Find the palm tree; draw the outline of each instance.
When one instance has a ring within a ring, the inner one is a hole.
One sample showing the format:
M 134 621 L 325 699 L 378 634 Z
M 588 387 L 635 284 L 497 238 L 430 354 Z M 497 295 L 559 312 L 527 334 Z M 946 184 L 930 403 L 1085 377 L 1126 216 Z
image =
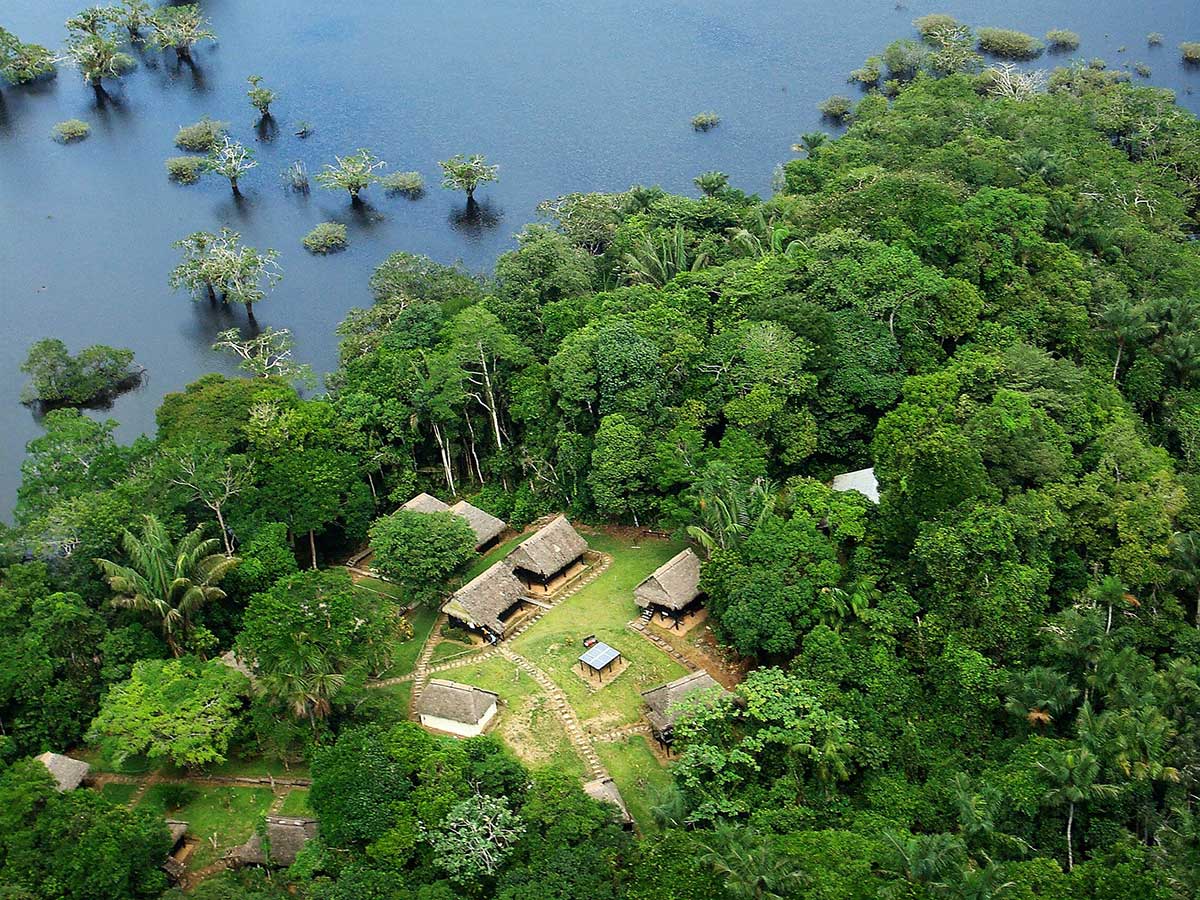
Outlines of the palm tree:
M 776 487 L 768 479 L 758 478 L 747 487 L 726 474 L 721 474 L 701 485 L 699 505 L 703 524 L 687 526 L 687 533 L 703 547 L 710 558 L 715 550 L 731 548 L 773 512 L 776 500 Z
M 680 273 L 704 268 L 708 261 L 707 252 L 699 252 L 693 257 L 688 249 L 685 232 L 680 224 L 671 231 L 662 233 L 656 241 L 654 234 L 647 234 L 635 240 L 631 250 L 625 254 L 622 261 L 626 276 L 631 283 L 646 283 L 660 287 L 664 286 Z
M 145 515 L 141 535 L 125 530 L 122 537 L 122 546 L 131 564 L 127 566 L 99 558 L 94 560 L 114 593 L 113 605 L 152 614 L 157 618 L 164 638 L 175 657 L 180 657 L 190 631 L 192 615 L 206 603 L 223 599 L 227 595 L 217 585 L 228 572 L 241 561 L 236 557 L 227 557 L 219 552 L 220 540 L 204 538 L 204 526 L 199 526 L 175 544 L 171 540 L 164 525 L 153 515 Z
M 1012 715 L 1021 717 L 1030 727 L 1042 729 L 1050 725 L 1064 713 L 1070 711 L 1079 692 L 1061 672 L 1045 667 L 1033 667 L 1015 678 L 1010 686 L 1005 708 Z
M 1139 341 L 1152 336 L 1155 332 L 1155 327 L 1147 318 L 1145 310 L 1123 298 L 1108 306 L 1101 315 L 1101 319 L 1117 341 L 1117 352 L 1112 377 L 1116 382 L 1124 350 L 1129 343 Z
M 858 577 L 845 589 L 838 587 L 823 588 L 821 592 L 830 599 L 830 608 L 822 613 L 822 622 L 835 631 L 840 631 L 843 624 L 851 620 L 862 620 L 871 607 L 882 598 L 882 593 L 877 586 L 878 579 L 873 576 L 866 575 Z
M 1050 783 L 1044 799 L 1048 805 L 1068 807 L 1066 834 L 1068 873 L 1073 869 L 1073 826 L 1077 805 L 1096 799 L 1117 795 L 1117 786 L 1096 783 L 1100 767 L 1099 759 L 1090 751 L 1081 747 L 1070 747 L 1048 753 L 1037 764 Z
M 268 668 L 259 663 L 258 689 L 273 700 L 286 706 L 296 719 L 307 718 L 315 730 L 317 721 L 326 717 L 332 712 L 334 699 L 345 683 L 346 677 L 342 671 L 350 661 L 329 654 L 310 641 L 307 634 L 301 632 L 279 635 L 280 644 Z
M 804 153 L 811 159 L 819 148 L 826 143 L 829 138 L 828 134 L 824 132 L 807 132 L 802 134 L 799 140 L 792 148 L 793 152 L 800 153 Z
M 1195 626 L 1200 628 L 1200 532 L 1177 532 L 1172 539 L 1172 565 L 1175 576 L 1185 587 L 1193 591 L 1196 604 L 1194 619 Z
M 1125 587 L 1118 577 L 1107 575 L 1089 587 L 1089 597 L 1099 606 L 1104 606 L 1107 610 L 1105 631 L 1106 635 L 1111 631 L 1113 606 L 1122 603 L 1132 606 L 1139 605 L 1137 599 L 1127 592 Z
M 775 851 L 769 844 L 750 829 L 722 822 L 717 825 L 709 842 L 702 844 L 704 852 L 700 860 L 724 879 L 726 892 L 733 897 L 748 900 L 780 900 L 803 887 L 807 881 L 805 875 L 797 869 L 791 860 Z
M 956 880 L 967 864 L 967 855 L 962 839 L 955 835 L 945 834 L 915 835 L 885 832 L 884 837 L 890 848 L 881 866 L 884 872 L 912 883 L 932 888 L 943 887 Z

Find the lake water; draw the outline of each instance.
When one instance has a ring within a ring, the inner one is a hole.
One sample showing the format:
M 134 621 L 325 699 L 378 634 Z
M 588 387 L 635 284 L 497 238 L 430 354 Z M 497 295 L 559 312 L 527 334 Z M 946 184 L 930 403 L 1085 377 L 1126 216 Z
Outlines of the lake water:
M 170 242 L 195 230 L 232 227 L 252 246 L 278 248 L 285 280 L 256 311 L 260 325 L 292 329 L 300 359 L 326 371 L 336 360 L 335 327 L 350 306 L 367 304 L 369 272 L 390 252 L 403 249 L 486 272 L 543 199 L 571 191 L 622 190 L 637 182 L 694 194 L 691 177 L 714 168 L 726 172 L 737 187 L 766 194 L 773 172 L 799 134 L 821 126 L 813 105 L 833 92 L 851 93 L 844 76 L 896 37 L 912 36 L 911 19 L 928 12 L 946 11 L 970 23 L 1019 28 L 1040 35 L 1054 26 L 1076 30 L 1084 40 L 1077 55 L 1152 66 L 1152 83 L 1177 90 L 1182 103 L 1196 111 L 1200 72 L 1182 67 L 1176 45 L 1200 38 L 1196 0 L 1028 0 L 895 4 L 893 0 L 690 2 L 503 0 L 436 2 L 277 0 L 204 0 L 220 42 L 198 47 L 193 70 L 157 53 L 141 53 L 138 70 L 108 88 L 112 100 L 104 106 L 69 68 L 46 84 L 0 91 L 0 516 L 13 506 L 24 444 L 39 432 L 35 419 L 17 400 L 24 379 L 18 369 L 31 342 L 54 335 L 76 350 L 92 342 L 131 347 L 150 373 L 148 383 L 103 414 L 119 420 L 122 441 L 152 428 L 158 399 L 207 371 L 231 369 L 209 346 L 216 332 L 244 321 L 168 291 L 166 277 L 178 258 Z M 244 179 L 241 203 L 217 180 L 186 187 L 168 183 L 164 168 L 176 129 L 204 115 L 230 122 L 233 136 L 255 147 L 260 165 Z M 315 188 L 307 197 L 284 189 L 279 173 L 295 159 L 312 171 L 359 146 L 369 148 L 396 169 L 422 171 L 429 189 L 420 201 L 390 198 L 372 187 L 365 209 L 353 210 L 346 195 Z M 463 197 L 440 189 L 436 161 L 457 153 L 482 152 L 501 166 L 500 182 L 480 190 L 496 221 L 486 227 L 462 222 Z M 60 47 L 66 18 L 84 6 L 82 0 L 0 0 L 0 23 L 27 41 Z M 271 141 L 259 141 L 245 93 L 249 74 L 259 74 L 281 96 L 273 108 L 279 131 Z M 328 219 L 347 224 L 351 246 L 344 254 L 312 258 L 299 243 L 312 226 Z M 92 123 L 90 138 L 64 147 L 49 140 L 53 124 L 74 116 Z M 706 135 L 692 132 L 689 118 L 704 109 L 719 112 L 722 124 Z M 1164 46 L 1147 49 L 1145 37 L 1152 30 L 1164 34 Z M 301 119 L 315 129 L 306 140 L 292 134 Z

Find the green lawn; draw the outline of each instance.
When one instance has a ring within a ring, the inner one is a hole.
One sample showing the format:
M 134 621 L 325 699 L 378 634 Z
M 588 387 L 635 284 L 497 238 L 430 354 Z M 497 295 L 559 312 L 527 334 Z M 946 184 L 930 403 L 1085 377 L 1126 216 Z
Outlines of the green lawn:
M 218 766 L 213 766 L 204 770 L 205 774 L 230 777 L 257 777 L 269 775 L 279 778 L 309 778 L 308 766 L 303 762 L 289 762 L 286 767 L 280 759 L 257 757 L 250 759 L 244 759 L 235 757 Z M 182 774 L 182 770 L 175 770 Z
M 355 585 L 376 595 L 382 595 L 400 603 L 404 602 L 404 595 L 402 589 L 397 585 L 369 576 L 355 577 Z
M 482 650 L 486 645 L 462 643 L 452 640 L 444 639 L 434 648 L 431 658 L 431 664 L 436 664 L 461 654 L 465 655 L 468 650 L 475 649 Z
M 672 779 L 669 770 L 662 765 L 651 750 L 646 738 L 640 735 L 631 735 L 618 743 L 595 743 L 596 751 L 615 782 L 631 814 L 644 832 L 656 828 L 651 812 L 652 807 L 671 785 Z
M 607 572 L 550 611 L 526 633 L 512 642 L 513 650 L 537 664 L 564 690 L 582 722 L 600 731 L 637 721 L 642 713 L 640 692 L 687 674 L 684 668 L 625 626 L 641 612 L 633 600 L 633 588 L 651 572 L 678 552 L 681 545 L 663 539 L 641 538 L 633 542 L 601 534 L 587 534 L 589 546 L 614 556 Z M 619 675 L 594 692 L 573 670 L 583 649 L 582 639 L 590 633 L 619 650 L 631 664 Z
M 201 842 L 189 860 L 189 868 L 193 870 L 201 868 L 219 858 L 231 849 L 242 844 L 250 837 L 259 821 L 269 808 L 274 796 L 269 788 L 208 787 L 199 789 L 198 797 L 180 808 L 166 811 L 168 816 L 189 823 L 189 833 Z M 153 785 L 140 802 L 142 806 L 163 808 L 161 794 L 166 785 Z
M 279 811 L 279 815 L 292 816 L 311 816 L 312 812 L 308 804 L 308 789 L 298 788 L 290 791 L 287 795 Z
M 130 800 L 139 787 L 135 784 L 110 783 L 103 786 L 101 790 L 102 795 L 107 799 L 119 805 L 126 805 Z
M 439 677 L 477 686 L 496 692 L 503 701 L 492 732 L 500 737 L 525 764 L 532 768 L 549 766 L 583 778 L 586 768 L 574 749 L 557 714 L 549 707 L 547 698 L 534 680 L 503 657 L 496 656 L 477 663 L 470 663 L 443 673 Z

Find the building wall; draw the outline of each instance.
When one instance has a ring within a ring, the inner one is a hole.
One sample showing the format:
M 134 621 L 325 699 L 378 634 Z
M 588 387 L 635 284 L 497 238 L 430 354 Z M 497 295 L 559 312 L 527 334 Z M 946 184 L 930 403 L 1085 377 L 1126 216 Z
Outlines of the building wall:
M 420 722 L 423 726 L 440 731 L 465 737 L 472 737 L 480 735 L 495 716 L 498 708 L 494 703 L 478 724 L 473 725 L 426 714 L 420 714 Z

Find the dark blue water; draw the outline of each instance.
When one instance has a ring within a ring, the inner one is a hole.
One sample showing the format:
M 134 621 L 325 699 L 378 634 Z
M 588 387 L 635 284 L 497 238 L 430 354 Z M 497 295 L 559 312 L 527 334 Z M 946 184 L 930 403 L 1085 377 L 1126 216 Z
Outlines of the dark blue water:
M 111 102 L 99 108 L 92 91 L 69 69 L 45 85 L 0 91 L 0 512 L 12 508 L 23 447 L 39 426 L 18 400 L 27 345 L 44 336 L 61 337 L 74 349 L 96 342 L 132 347 L 151 375 L 145 388 L 121 398 L 111 411 L 125 440 L 151 428 L 161 394 L 179 389 L 202 372 L 229 368 L 209 347 L 214 333 L 235 323 L 167 290 L 166 278 L 177 258 L 170 242 L 196 229 L 236 228 L 249 244 L 279 249 L 285 277 L 275 294 L 257 310 L 260 324 L 293 329 L 301 359 L 324 371 L 335 361 L 334 328 L 349 307 L 369 303 L 367 280 L 374 265 L 399 248 L 486 272 L 543 199 L 570 191 L 622 190 L 637 182 L 693 193 L 691 178 L 712 168 L 727 172 L 735 186 L 764 193 L 798 135 L 820 125 L 813 105 L 832 92 L 849 92 L 844 75 L 895 37 L 910 36 L 913 17 L 943 10 L 973 24 L 1015 27 L 1040 35 L 1053 26 L 1074 29 L 1084 38 L 1078 55 L 1152 66 L 1154 84 L 1172 88 L 1195 111 L 1200 74 L 1180 65 L 1177 43 L 1200 38 L 1195 0 L 1030 0 L 895 4 L 892 0 L 843 0 L 837 3 L 600 0 L 586 5 L 544 0 L 460 0 L 454 3 L 351 0 L 204 0 L 220 43 L 199 48 L 194 71 L 156 53 L 142 54 L 138 70 L 110 88 Z M 163 166 L 177 128 L 206 114 L 232 123 L 233 136 L 256 148 L 260 165 L 244 179 L 242 204 L 218 181 L 187 187 L 169 184 Z M 315 189 L 306 197 L 285 190 L 279 172 L 297 158 L 315 173 L 324 162 L 360 147 L 368 147 L 398 170 L 420 170 L 430 188 L 420 201 L 389 198 L 373 187 L 365 211 L 353 211 L 345 194 Z M 461 223 L 462 198 L 439 188 L 436 161 L 458 152 L 482 152 L 501 166 L 501 181 L 479 192 L 498 220 L 488 227 Z M 0 23 L 26 40 L 59 47 L 65 18 L 85 5 L 84 0 L 0 0 Z M 278 93 L 275 140 L 258 142 L 244 79 L 257 72 Z M 314 259 L 299 246 L 304 233 L 321 220 L 343 221 L 352 244 L 346 253 Z M 72 116 L 92 123 L 91 138 L 65 148 L 50 141 L 51 126 Z M 712 109 L 723 117 L 715 131 L 697 135 L 688 124 L 693 113 Z M 300 119 L 315 128 L 307 140 L 292 135 Z M 1162 31 L 1165 46 L 1147 49 L 1145 35 Z

